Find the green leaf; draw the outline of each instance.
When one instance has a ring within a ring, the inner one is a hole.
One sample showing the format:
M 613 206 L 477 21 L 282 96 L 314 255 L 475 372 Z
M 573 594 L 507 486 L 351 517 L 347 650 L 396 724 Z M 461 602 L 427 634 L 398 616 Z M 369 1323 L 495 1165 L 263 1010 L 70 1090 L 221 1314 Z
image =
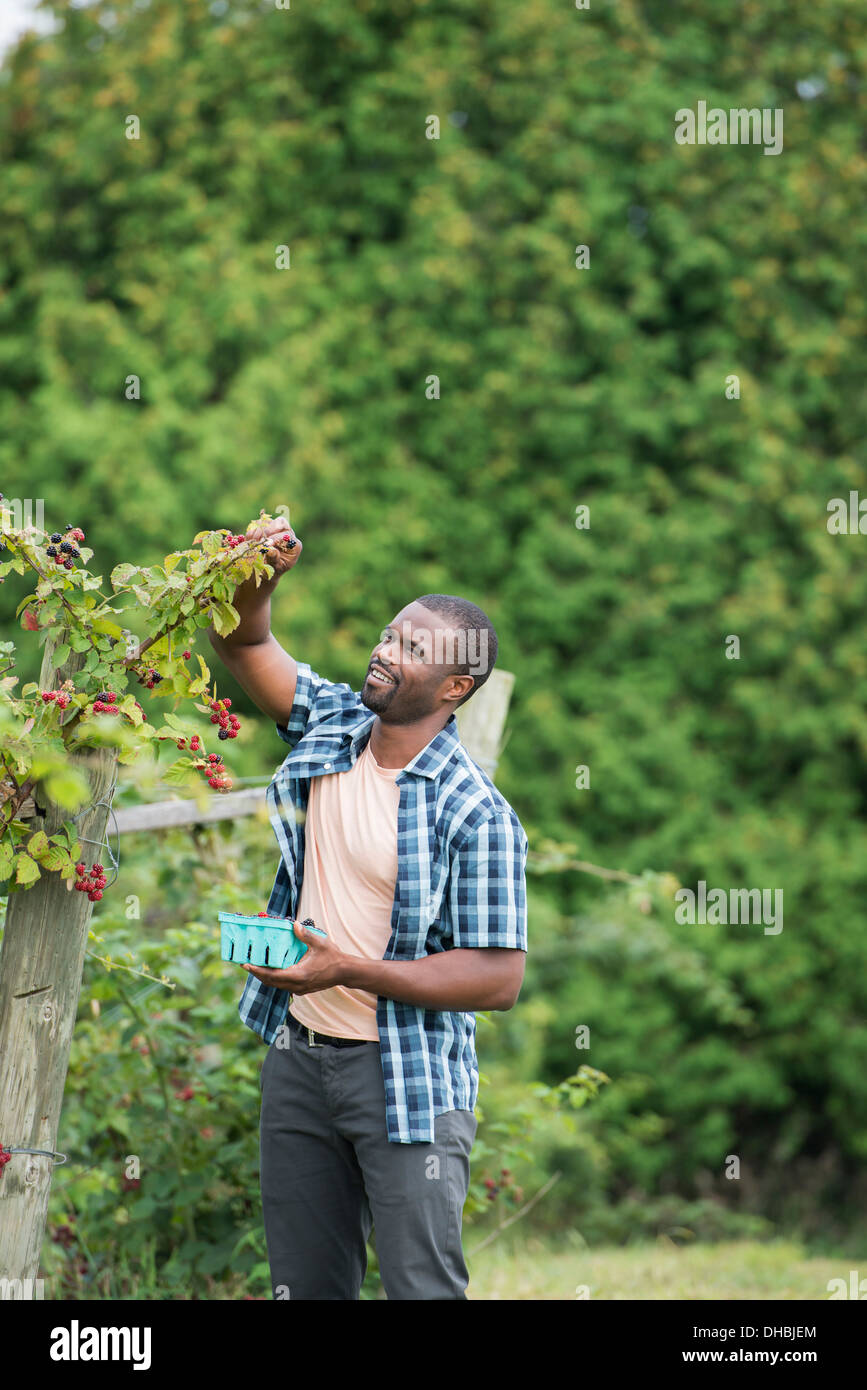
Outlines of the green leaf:
M 214 625 L 218 635 L 222 636 L 232 631 L 240 623 L 240 614 L 230 603 L 218 602 L 213 605 Z
M 123 631 L 119 624 L 107 619 L 100 618 L 94 620 L 92 625 L 95 631 L 106 634 L 117 639 L 123 637 Z
M 0 842 L 0 880 L 7 880 L 12 870 L 13 860 L 13 853 L 11 845 L 7 840 Z
M 46 868 L 52 871 L 62 869 L 67 863 L 71 863 L 68 851 L 62 845 L 51 844 L 46 852 L 42 857 L 41 861 Z
M 31 836 L 27 843 L 27 849 L 29 854 L 39 861 L 49 848 L 49 842 L 48 837 L 44 831 L 40 830 Z
M 64 642 L 58 645 L 54 650 L 52 659 L 56 667 L 60 667 L 68 660 L 70 653 L 70 645 Z
M 111 572 L 110 579 L 112 586 L 116 589 L 127 585 L 134 574 L 138 574 L 138 567 L 129 563 L 124 563 L 115 567 Z
M 17 856 L 16 881 L 20 884 L 28 884 L 37 880 L 40 876 L 40 871 L 38 866 L 35 861 L 26 854 L 22 853 Z
M 181 555 L 177 553 L 173 553 L 166 556 L 164 560 L 164 566 L 167 574 L 170 574 L 175 569 L 181 558 Z

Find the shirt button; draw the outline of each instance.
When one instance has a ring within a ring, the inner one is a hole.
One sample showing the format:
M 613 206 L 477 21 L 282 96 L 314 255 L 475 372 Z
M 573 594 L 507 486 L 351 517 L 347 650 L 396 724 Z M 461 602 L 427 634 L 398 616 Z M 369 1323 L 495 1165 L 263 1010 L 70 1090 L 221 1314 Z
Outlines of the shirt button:
M 324 768 L 325 770 L 329 770 L 332 766 L 331 762 L 325 762 L 324 764 Z

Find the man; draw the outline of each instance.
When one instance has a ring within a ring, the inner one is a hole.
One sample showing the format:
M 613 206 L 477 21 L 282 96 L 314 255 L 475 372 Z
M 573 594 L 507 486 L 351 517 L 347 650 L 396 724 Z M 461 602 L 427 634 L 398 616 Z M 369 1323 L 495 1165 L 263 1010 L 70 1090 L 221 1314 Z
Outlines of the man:
M 249 975 L 240 1004 L 241 1019 L 271 1045 L 263 1063 L 260 1142 L 263 1210 L 274 1298 L 357 1300 L 366 1270 L 366 1242 L 373 1224 L 381 1276 L 388 1299 L 464 1299 L 468 1276 L 461 1245 L 461 1217 L 467 1191 L 478 1085 L 474 1013 L 512 1008 L 522 985 L 526 948 L 526 836 L 515 813 L 459 742 L 454 711 L 485 681 L 496 658 L 496 634 L 482 610 L 462 599 L 430 594 L 405 606 L 374 648 L 361 692 L 324 679 L 284 650 L 270 632 L 270 598 L 281 575 L 296 565 L 304 546 L 282 520 L 259 528 L 275 577 L 257 589 L 253 580 L 240 587 L 234 601 L 242 619 L 233 634 L 210 639 L 225 664 L 291 749 L 268 789 L 269 813 L 282 853 L 268 911 L 314 923 L 326 936 L 295 926 L 308 951 L 290 970 L 243 966 Z

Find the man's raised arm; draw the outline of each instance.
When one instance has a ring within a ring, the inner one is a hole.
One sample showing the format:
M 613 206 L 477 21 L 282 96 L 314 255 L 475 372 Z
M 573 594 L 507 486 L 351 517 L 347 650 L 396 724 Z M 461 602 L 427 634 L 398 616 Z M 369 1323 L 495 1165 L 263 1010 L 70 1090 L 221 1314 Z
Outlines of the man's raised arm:
M 281 725 L 285 725 L 293 707 L 297 676 L 297 663 L 275 639 L 270 630 L 271 598 L 279 578 L 297 563 L 303 548 L 291 527 L 283 520 L 275 519 L 250 534 L 252 538 L 270 541 L 289 535 L 295 543 L 292 548 L 270 546 L 266 558 L 275 571 L 272 580 L 263 580 L 257 588 L 253 578 L 237 588 L 233 601 L 241 619 L 237 628 L 226 636 L 219 636 L 213 627 L 208 629 L 208 636 L 218 656 L 258 708 Z

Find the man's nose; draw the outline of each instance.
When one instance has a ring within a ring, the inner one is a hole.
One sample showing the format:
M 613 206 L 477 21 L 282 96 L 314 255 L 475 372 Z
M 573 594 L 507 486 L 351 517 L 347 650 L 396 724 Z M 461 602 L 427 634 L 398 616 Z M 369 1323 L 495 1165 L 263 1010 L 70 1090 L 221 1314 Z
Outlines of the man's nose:
M 383 638 L 373 651 L 373 659 L 379 658 L 387 664 L 392 665 L 400 664 L 400 654 L 399 645 L 395 638 Z

